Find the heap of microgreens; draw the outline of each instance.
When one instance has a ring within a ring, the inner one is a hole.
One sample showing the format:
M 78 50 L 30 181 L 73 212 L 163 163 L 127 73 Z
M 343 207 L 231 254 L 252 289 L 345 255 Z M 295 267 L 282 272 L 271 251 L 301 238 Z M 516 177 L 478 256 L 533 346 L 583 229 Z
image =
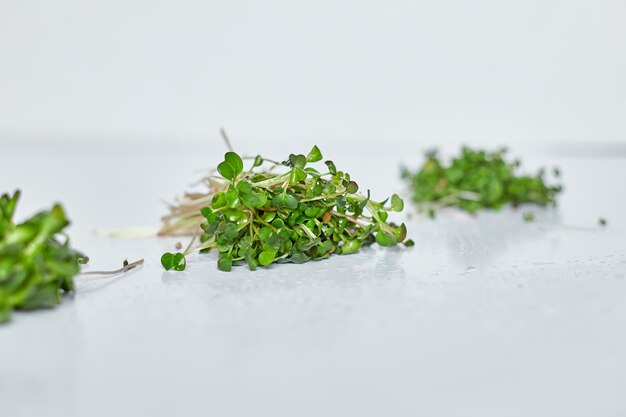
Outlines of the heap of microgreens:
M 7 321 L 13 309 L 34 309 L 52 307 L 60 303 L 62 293 L 74 291 L 73 277 L 80 272 L 80 263 L 86 259 L 81 253 L 70 248 L 67 236 L 63 234 L 63 230 L 69 223 L 61 206 L 57 204 L 47 211 L 43 211 L 22 223 L 14 224 L 13 217 L 20 194 L 18 190 L 13 196 L 5 194 L 0 197 L 0 322 Z
M 74 277 L 79 274 L 86 275 L 113 275 L 123 273 L 144 263 L 143 259 L 130 263 L 125 260 L 122 268 L 112 271 L 98 271 L 80 272 L 81 265 L 86 264 L 89 258 L 70 247 L 69 238 L 63 231 L 69 224 L 62 207 L 56 203 L 50 210 L 40 212 L 24 222 L 17 224 L 13 220 L 20 193 L 19 189 L 11 196 L 7 194 L 0 195 L 0 323 L 7 321 L 14 309 L 27 310 L 53 307 L 60 303 L 63 294 L 74 291 Z
M 505 149 L 490 152 L 482 150 L 473 150 L 464 146 L 460 155 L 452 159 L 447 166 L 434 151 L 426 154 L 426 160 L 420 170 L 415 173 L 405 171 L 402 176 L 410 181 L 413 193 L 413 199 L 418 205 L 420 211 L 434 217 L 436 209 L 449 206 L 456 207 L 471 213 L 483 208 L 498 209 L 507 204 L 514 206 L 531 203 L 543 206 L 555 204 L 555 197 L 562 190 L 560 185 L 550 186 L 545 183 L 543 169 L 536 175 L 520 175 L 515 172 L 520 165 L 518 159 L 508 163 L 504 158 L 506 153 Z M 524 219 L 532 222 L 532 214 L 525 214 Z M 559 171 L 554 168 L 554 177 L 560 177 Z
M 217 169 L 222 178 L 211 176 L 206 180 L 210 190 L 207 194 L 191 194 L 180 204 L 171 208 L 171 214 L 164 219 L 166 223 L 159 234 L 166 235 L 201 233 L 199 246 L 193 247 L 193 239 L 184 253 L 165 253 L 160 261 L 165 269 L 184 270 L 186 265 L 185 255 L 196 251 L 205 252 L 215 248 L 219 253 L 217 266 L 221 270 L 230 272 L 232 265 L 247 263 L 251 270 L 274 263 L 299 263 L 326 258 L 333 254 L 352 254 L 364 246 L 376 242 L 384 247 L 403 243 L 409 247 L 414 243 L 406 238 L 405 224 L 399 226 L 387 222 L 389 212 L 403 210 L 403 202 L 395 193 L 391 198 L 381 202 L 371 201 L 369 190 L 366 195 L 358 193 L 358 186 L 347 173 L 338 171 L 333 161 L 325 161 L 325 171 L 321 172 L 308 165 L 323 160 L 320 151 L 316 145 L 307 156 L 290 154 L 287 160 L 279 163 L 259 156 L 251 159 L 251 167 L 245 171 L 242 158 L 234 152 L 227 152 Z M 280 167 L 287 168 L 282 174 L 273 171 Z

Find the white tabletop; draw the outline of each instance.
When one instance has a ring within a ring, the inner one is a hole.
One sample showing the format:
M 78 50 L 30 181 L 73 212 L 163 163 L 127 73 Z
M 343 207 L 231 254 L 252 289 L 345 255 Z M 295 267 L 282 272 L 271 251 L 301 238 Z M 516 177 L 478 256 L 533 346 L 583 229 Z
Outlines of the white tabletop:
M 77 293 L 52 310 L 14 314 L 11 322 L 0 327 L 0 416 L 109 416 L 113 415 L 180 416 L 614 416 L 626 414 L 626 228 L 623 180 L 626 173 L 626 158 L 563 158 L 530 154 L 523 159 L 532 167 L 553 162 L 562 168 L 565 190 L 556 209 L 537 209 L 534 223 L 524 223 L 521 210 L 481 213 L 475 217 L 453 211 L 444 212 L 434 221 L 413 216 L 407 223 L 415 248 L 367 248 L 358 254 L 299 265 L 278 265 L 252 272 L 243 266 L 228 273 L 217 271 L 215 254 L 190 257 L 186 272 L 165 272 L 158 263 L 161 252 L 172 249 L 176 239 L 116 239 L 94 235 L 93 229 L 156 225 L 165 208 L 160 199 L 172 199 L 199 175 L 194 169 L 213 166 L 222 148 L 187 151 L 165 148 L 151 150 L 118 146 L 92 148 L 86 145 L 67 150 L 18 147 L 1 152 L 0 192 L 24 189 L 19 214 L 25 217 L 59 199 L 73 220 L 73 244 L 91 257 L 91 269 L 117 268 L 124 259 L 146 258 L 144 267 L 116 278 L 77 277 Z M 398 161 L 420 163 L 418 152 L 374 156 L 360 149 L 358 154 L 326 154 L 379 199 L 405 188 L 398 178 Z M 605 229 L 596 224 L 600 215 L 609 220 Z

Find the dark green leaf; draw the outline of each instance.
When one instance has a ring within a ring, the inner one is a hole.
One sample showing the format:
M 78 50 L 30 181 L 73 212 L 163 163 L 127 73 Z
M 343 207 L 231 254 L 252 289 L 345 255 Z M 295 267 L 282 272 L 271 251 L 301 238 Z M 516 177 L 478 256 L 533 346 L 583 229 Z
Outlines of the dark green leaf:
M 301 264 L 306 262 L 310 260 L 308 256 L 301 252 L 297 251 L 293 252 L 290 258 L 288 258 L 291 262 L 297 264 Z
M 296 155 L 292 154 L 289 157 L 290 166 L 297 168 L 303 169 L 306 166 L 307 160 L 305 156 L 300 154 Z
M 231 180 L 235 178 L 235 171 L 233 167 L 227 162 L 225 161 L 218 164 L 217 169 L 220 174 L 226 179 Z
M 325 163 L 328 167 L 329 171 L 332 175 L 334 175 L 338 172 L 337 171 L 336 167 L 333 161 L 327 160 L 329 161 L 325 161 Z
M 161 263 L 164 269 L 169 270 L 173 268 L 174 260 L 174 255 L 171 253 L 167 252 L 162 255 L 161 259 Z
M 227 152 L 224 157 L 226 163 L 227 162 L 233 168 L 235 175 L 235 177 L 239 175 L 243 170 L 244 165 L 242 160 L 238 154 L 234 152 Z
M 220 253 L 217 265 L 219 270 L 227 272 L 232 270 L 233 258 L 231 254 L 227 253 Z
M 236 153 L 232 152 L 227 152 L 224 156 L 224 161 L 218 165 L 218 171 L 225 179 L 232 180 L 236 178 L 243 170 L 243 162 L 240 157 Z
M 186 261 L 185 257 L 182 253 L 178 252 L 173 256 L 172 263 L 172 268 L 176 270 L 177 271 L 182 271 L 185 269 L 186 265 Z
M 248 194 L 252 192 L 252 184 L 247 180 L 243 180 L 238 182 L 236 188 L 239 192 L 239 193 L 243 195 Z
M 358 184 L 354 181 L 349 181 L 346 187 L 346 192 L 349 194 L 355 194 L 358 190 Z

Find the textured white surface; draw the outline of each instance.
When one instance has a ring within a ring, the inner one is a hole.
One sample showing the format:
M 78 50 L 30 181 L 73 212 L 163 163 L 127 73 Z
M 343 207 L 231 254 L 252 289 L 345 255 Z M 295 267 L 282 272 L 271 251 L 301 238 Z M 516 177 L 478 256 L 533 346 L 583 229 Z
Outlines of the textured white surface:
M 146 266 L 119 278 L 78 278 L 78 293 L 55 310 L 15 314 L 11 323 L 0 328 L 0 415 L 7 416 L 213 415 L 218 416 L 469 416 L 617 416 L 626 414 L 626 334 L 626 200 L 619 180 L 626 175 L 625 159 L 549 159 L 562 167 L 566 189 L 556 210 L 538 210 L 535 223 L 523 223 L 520 211 L 507 210 L 470 217 L 450 210 L 434 221 L 416 217 L 408 221 L 409 233 L 417 243 L 413 249 L 367 249 L 358 254 L 304 265 L 282 265 L 252 273 L 243 267 L 226 274 L 216 270 L 214 255 L 192 257 L 184 273 L 165 273 L 157 262 L 162 251 L 171 249 L 175 240 L 142 239 L 118 240 L 92 235 L 92 229 L 156 224 L 163 207 L 157 200 L 175 196 L 193 177 L 193 169 L 214 165 L 219 153 L 120 149 L 35 152 L 17 147 L 2 154 L 0 192 L 21 186 L 25 194 L 20 213 L 25 216 L 57 199 L 63 201 L 73 221 L 74 244 L 91 256 L 93 269 L 117 267 L 122 259 L 146 258 Z M 395 155 L 381 156 L 379 161 L 365 153 L 361 155 L 327 154 L 377 196 L 401 190 Z M 416 166 L 421 160 L 414 151 L 400 157 Z M 547 161 L 527 155 L 528 165 L 537 166 Z M 596 227 L 599 215 L 609 220 L 608 228 Z

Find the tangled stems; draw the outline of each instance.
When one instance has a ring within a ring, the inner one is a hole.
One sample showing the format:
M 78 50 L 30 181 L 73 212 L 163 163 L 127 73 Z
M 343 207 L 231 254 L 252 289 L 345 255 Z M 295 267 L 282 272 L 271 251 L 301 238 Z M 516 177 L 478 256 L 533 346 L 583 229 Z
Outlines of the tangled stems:
M 195 251 L 204 252 L 215 249 L 219 252 L 218 269 L 229 272 L 233 265 L 246 263 L 251 270 L 275 263 L 298 263 L 327 258 L 332 254 L 351 254 L 375 242 L 382 246 L 392 246 L 402 243 L 410 247 L 412 241 L 406 241 L 406 226 L 387 222 L 389 211 L 402 211 L 404 204 L 398 195 L 381 202 L 371 200 L 369 190 L 365 195 L 358 192 L 359 187 L 349 174 L 338 170 L 332 161 L 325 161 L 325 168 L 322 172 L 310 165 L 323 159 L 316 145 L 307 156 L 291 154 L 287 160 L 281 163 L 256 156 L 249 169 L 245 171 L 243 159 L 234 152 L 227 152 L 217 169 L 223 180 L 210 177 L 207 181 L 212 192 L 205 195 L 195 195 L 173 210 L 160 234 L 176 234 L 200 225 L 199 243 L 195 247 L 191 244 L 184 253 L 165 253 L 160 260 L 165 269 L 184 270 L 186 266 L 185 256 Z M 207 204 L 200 208 L 198 213 L 190 212 L 189 207 L 198 207 L 200 201 Z M 273 172 L 280 167 L 287 169 L 281 173 Z
M 452 159 L 448 165 L 442 162 L 436 152 L 427 153 L 426 160 L 420 170 L 414 173 L 405 171 L 402 176 L 411 183 L 413 198 L 420 212 L 425 212 L 433 218 L 437 209 L 451 206 L 472 213 L 482 209 L 499 209 L 508 203 L 514 206 L 530 203 L 543 206 L 556 204 L 556 196 L 563 188 L 559 185 L 551 186 L 546 184 L 543 169 L 535 175 L 520 175 L 516 173 L 520 165 L 518 159 L 508 163 L 505 159 L 506 149 L 491 152 L 464 147 L 460 155 Z M 559 169 L 554 169 L 554 177 L 560 177 Z M 533 221 L 527 215 L 525 221 Z

